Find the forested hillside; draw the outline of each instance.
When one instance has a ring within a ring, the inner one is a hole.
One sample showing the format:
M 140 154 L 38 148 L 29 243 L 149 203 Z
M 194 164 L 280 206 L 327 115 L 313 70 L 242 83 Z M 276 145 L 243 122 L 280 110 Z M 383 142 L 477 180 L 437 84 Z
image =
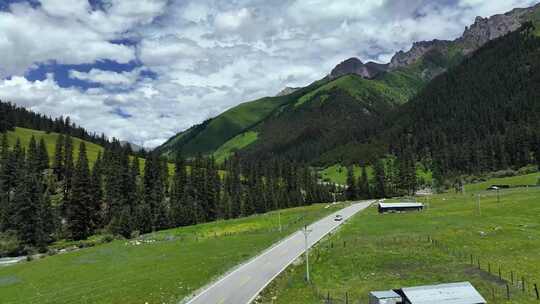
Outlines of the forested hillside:
M 83 240 L 95 234 L 109 234 L 130 237 L 146 232 L 222 219 L 235 218 L 282 208 L 331 201 L 330 188 L 318 184 L 316 178 L 306 166 L 293 162 L 241 163 L 233 158 L 224 165 L 227 171 L 219 170 L 213 158 L 198 157 L 185 162 L 181 157 L 173 158 L 175 162 L 173 171 L 169 160 L 162 157 L 157 153 L 136 153 L 116 139 L 109 140 L 104 135 L 96 136 L 77 126 L 67 118 L 52 119 L 7 103 L 0 103 L 1 128 L 0 163 L 0 256 L 46 250 L 48 245 L 59 240 Z
M 395 128 L 389 142 L 392 146 L 390 151 L 402 156 L 414 152 L 417 158 L 429 158 L 435 160 L 435 166 L 441 175 L 469 174 L 492 171 L 509 168 L 517 168 L 540 161 L 540 82 L 540 38 L 534 34 L 535 28 L 531 23 L 527 23 L 519 30 L 499 39 L 490 42 L 461 64 L 435 79 L 423 91 L 400 110 L 386 125 Z
M 54 132 L 57 133 L 68 134 L 74 137 L 94 143 L 101 146 L 106 146 L 111 143 L 105 136 L 104 134 L 92 134 L 85 129 L 77 125 L 68 117 L 51 118 L 42 114 L 34 112 L 22 107 L 19 107 L 11 103 L 0 101 L 0 133 L 8 131 L 12 131 L 17 127 L 42 131 L 46 133 Z
M 282 208 L 331 201 L 330 188 L 318 184 L 316 178 L 308 168 L 292 162 L 254 163 L 247 166 L 231 159 L 226 165 L 228 172 L 223 176 L 219 172 L 214 160 L 210 158 L 197 158 L 187 163 L 181 158 L 177 159 L 173 176 L 169 174 L 169 162 L 155 153 L 148 155 L 143 165 L 143 160 L 133 155 L 129 147 L 122 147 L 119 141 L 115 140 L 106 147 L 98 150 L 91 166 L 87 147 L 88 143 L 63 134 L 47 135 L 38 138 L 31 136 L 22 141 L 13 134 L 40 133 L 17 128 L 15 132 L 3 133 L 0 148 L 0 256 L 33 252 L 35 250 L 45 251 L 48 245 L 59 240 L 83 240 L 95 234 L 107 233 L 129 237 L 157 230 L 229 218 L 235 218 Z M 55 137 L 54 152 L 48 149 L 51 136 Z M 73 147 L 76 140 L 79 147 Z

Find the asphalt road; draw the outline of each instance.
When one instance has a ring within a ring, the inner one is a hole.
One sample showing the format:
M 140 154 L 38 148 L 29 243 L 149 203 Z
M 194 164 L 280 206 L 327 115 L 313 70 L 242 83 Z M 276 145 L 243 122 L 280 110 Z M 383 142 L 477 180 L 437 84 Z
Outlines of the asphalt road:
M 253 259 L 204 289 L 197 295 L 187 302 L 189 304 L 244 304 L 251 303 L 263 289 L 289 265 L 304 252 L 305 244 L 305 238 L 303 232 L 299 231 L 284 240 L 280 242 Z M 313 245 L 356 213 L 365 209 L 373 202 L 371 201 L 354 204 L 330 215 L 308 226 L 308 230 L 311 230 L 308 239 L 308 243 L 310 247 Z M 343 221 L 335 221 L 334 219 L 337 214 L 343 215 Z

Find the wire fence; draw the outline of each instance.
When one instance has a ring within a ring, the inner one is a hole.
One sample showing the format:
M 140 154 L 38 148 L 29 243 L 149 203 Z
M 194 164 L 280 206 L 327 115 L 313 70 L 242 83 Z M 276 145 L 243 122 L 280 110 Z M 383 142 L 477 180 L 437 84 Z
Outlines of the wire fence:
M 533 303 L 540 303 L 539 287 L 537 281 L 538 278 L 531 274 L 517 271 L 511 267 L 506 267 L 502 264 L 493 262 L 478 255 L 467 252 L 466 250 L 453 248 L 445 243 L 430 236 L 421 236 L 417 237 L 405 236 L 398 237 L 381 238 L 376 241 L 378 246 L 393 245 L 413 245 L 413 243 L 426 243 L 436 249 L 455 258 L 469 269 L 473 269 L 483 278 L 494 284 L 490 284 L 489 291 L 484 287 L 484 297 L 492 303 L 507 302 L 518 299 Z M 315 282 L 310 285 L 321 304 L 360 304 L 369 303 L 369 294 L 360 295 L 353 290 L 349 291 L 340 291 L 324 289 L 319 288 Z M 334 248 L 344 247 L 356 242 L 363 242 L 362 238 L 353 238 L 337 242 L 332 241 L 324 245 L 318 247 L 324 250 L 330 250 Z M 317 262 L 321 257 L 319 249 L 313 251 Z

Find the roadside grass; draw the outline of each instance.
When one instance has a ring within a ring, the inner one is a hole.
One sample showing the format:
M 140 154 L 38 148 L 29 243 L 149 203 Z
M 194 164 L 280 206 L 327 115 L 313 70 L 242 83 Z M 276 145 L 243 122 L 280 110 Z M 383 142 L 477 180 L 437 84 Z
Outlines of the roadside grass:
M 335 234 L 325 239 L 311 251 L 310 260 L 312 285 L 304 283 L 305 263 L 291 267 L 266 289 L 262 299 L 262 303 L 322 303 L 328 292 L 335 301 L 331 303 L 344 303 L 345 294 L 348 293 L 349 303 L 367 303 L 367 296 L 370 291 L 412 286 L 463 281 L 470 281 L 490 303 L 535 303 L 533 283 L 540 283 L 540 218 L 540 188 L 515 188 L 501 191 L 501 201 L 497 202 L 496 192 L 480 191 L 464 194 L 446 194 L 431 196 L 428 210 L 421 212 L 379 215 L 374 207 L 356 216 Z M 511 300 L 506 300 L 506 282 L 498 278 L 499 265 L 503 279 L 511 281 L 511 270 L 514 274 L 514 286 L 510 282 Z M 526 294 L 522 293 L 520 282 L 524 276 L 526 284 Z M 480 195 L 481 213 L 478 213 L 476 195 Z M 428 237 L 435 239 L 437 243 L 428 242 Z M 469 256 L 473 254 L 473 266 Z M 482 269 L 478 270 L 478 258 Z M 509 178 L 513 181 L 520 178 Z
M 110 243 L 2 268 L 0 268 L 0 292 L 2 304 L 45 303 L 116 303 L 120 304 L 141 303 L 176 303 L 221 275 L 236 265 L 245 261 L 301 227 L 306 223 L 310 223 L 345 206 L 341 204 L 330 205 L 318 204 L 312 206 L 287 209 L 280 212 L 283 231 L 278 231 L 278 211 L 241 219 L 222 221 L 162 231 L 142 236 L 136 240 L 116 240 Z

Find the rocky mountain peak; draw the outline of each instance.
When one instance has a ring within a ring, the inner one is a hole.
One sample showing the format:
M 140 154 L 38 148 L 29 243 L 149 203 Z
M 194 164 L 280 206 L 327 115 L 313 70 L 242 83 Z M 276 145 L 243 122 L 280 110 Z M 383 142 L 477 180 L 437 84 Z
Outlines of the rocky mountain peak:
M 466 27 L 462 37 L 457 40 L 457 41 L 462 43 L 464 47 L 464 53 L 467 54 L 472 52 L 482 46 L 489 41 L 498 38 L 518 29 L 526 19 L 525 17 L 536 8 L 539 7 L 538 6 L 522 9 L 515 9 L 507 13 L 495 15 L 489 18 L 476 17 L 475 22 L 470 27 Z
M 424 41 L 414 42 L 410 50 L 406 52 L 402 51 L 397 52 L 392 58 L 390 64 L 390 69 L 395 69 L 401 67 L 408 66 L 416 62 L 420 58 L 430 51 L 436 48 L 443 49 L 449 44 L 449 41 L 443 40 L 433 40 L 431 41 Z
M 364 78 L 369 79 L 373 78 L 381 72 L 387 70 L 387 65 L 370 62 L 364 64 L 359 58 L 353 57 L 342 62 L 335 67 L 331 72 L 329 76 L 332 79 L 338 78 L 338 77 L 350 74 L 354 74 L 362 76 Z

